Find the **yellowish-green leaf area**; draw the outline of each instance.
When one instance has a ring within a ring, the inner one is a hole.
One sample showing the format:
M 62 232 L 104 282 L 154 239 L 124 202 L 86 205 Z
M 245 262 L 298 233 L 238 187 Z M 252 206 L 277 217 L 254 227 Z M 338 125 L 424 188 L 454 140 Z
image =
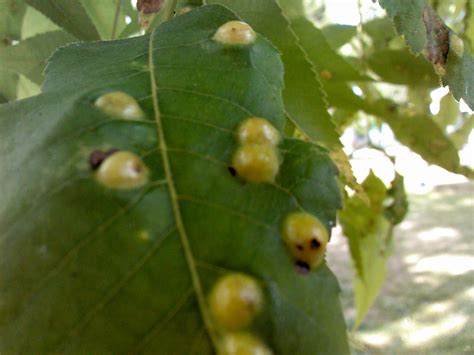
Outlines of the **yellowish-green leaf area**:
M 324 148 L 296 140 L 284 138 L 278 147 L 282 162 L 273 183 L 251 184 L 229 173 L 232 157 L 239 144 L 236 131 L 248 117 L 264 117 L 281 133 L 285 119 L 282 99 L 283 67 L 277 50 L 260 35 L 251 45 L 230 48 L 211 39 L 219 27 L 238 18 L 222 6 L 203 6 L 156 27 L 152 34 L 127 40 L 73 44 L 58 51 L 48 65 L 42 95 L 0 107 L 0 261 L 0 353 L 107 353 L 212 354 L 234 334 L 221 331 L 212 318 L 207 298 L 219 278 L 232 272 L 242 273 L 256 280 L 262 289 L 262 310 L 245 332 L 244 340 L 279 354 L 349 354 L 339 301 L 337 280 L 325 264 L 307 275 L 298 273 L 280 235 L 280 220 L 291 212 L 303 210 L 317 217 L 329 231 L 341 202 L 336 169 Z M 130 152 L 139 157 L 148 170 L 147 183 L 124 189 L 109 188 L 98 182 L 90 158 L 94 151 L 109 153 L 116 150 Z M 113 119 L 93 105 L 99 96 L 112 91 L 123 91 L 135 98 L 146 115 L 138 120 Z M 231 341 L 238 345 L 242 337 Z
M 346 198 L 344 209 L 340 212 L 339 217 L 345 235 L 348 239 L 350 250 L 356 271 L 354 282 L 355 305 L 357 311 L 353 328 L 355 329 L 360 325 L 379 293 L 387 275 L 387 261 L 391 251 L 392 233 L 394 225 L 400 223 L 407 213 L 408 205 L 403 182 L 403 177 L 397 175 L 391 186 L 388 190 L 382 181 L 371 171 L 363 183 L 362 187 L 368 200 L 363 199 L 358 193 Z

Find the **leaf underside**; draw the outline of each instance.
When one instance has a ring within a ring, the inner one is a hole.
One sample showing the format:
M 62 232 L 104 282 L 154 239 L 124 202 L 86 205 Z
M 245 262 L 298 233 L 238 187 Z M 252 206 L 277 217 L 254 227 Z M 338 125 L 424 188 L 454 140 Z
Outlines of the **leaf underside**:
M 254 185 L 245 183 L 228 173 L 228 165 L 236 145 L 233 132 L 238 124 L 249 116 L 263 116 L 281 130 L 284 124 L 284 111 L 281 97 L 283 70 L 277 51 L 260 36 L 252 47 L 225 48 L 211 40 L 217 28 L 236 16 L 220 6 L 205 6 L 164 24 L 151 35 L 119 41 L 73 44 L 58 51 L 48 65 L 43 94 L 23 101 L 0 106 L 0 258 L 0 353 L 28 353 L 35 352 L 209 354 L 215 350 L 202 319 L 207 314 L 206 297 L 216 278 L 229 271 L 239 271 L 255 276 L 265 290 L 265 310 L 251 331 L 259 336 L 278 354 L 348 354 L 344 323 L 338 299 L 339 288 L 336 279 L 325 265 L 307 275 L 297 273 L 279 235 L 280 221 L 290 212 L 303 209 L 315 215 L 329 228 L 341 203 L 335 176 L 337 171 L 323 148 L 287 138 L 279 147 L 283 162 L 275 183 Z M 106 189 L 96 182 L 88 165 L 90 152 L 113 148 L 129 150 L 141 156 L 151 172 L 150 182 L 142 188 L 122 191 Z M 102 94 L 114 90 L 124 91 L 136 98 L 147 115 L 142 121 L 126 121 L 110 118 L 93 107 L 93 101 Z M 170 162 L 167 168 L 163 163 L 164 156 Z M 159 103 L 160 116 L 153 105 Z M 179 218 L 183 228 L 175 226 Z M 158 84 L 152 91 L 153 79 Z

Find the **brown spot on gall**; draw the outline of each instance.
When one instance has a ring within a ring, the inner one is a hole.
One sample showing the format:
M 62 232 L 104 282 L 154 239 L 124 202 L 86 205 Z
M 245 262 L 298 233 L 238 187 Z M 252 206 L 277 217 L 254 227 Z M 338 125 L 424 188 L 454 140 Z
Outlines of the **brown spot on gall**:
M 91 153 L 89 157 L 89 164 L 91 169 L 93 170 L 97 170 L 103 161 L 109 156 L 118 151 L 118 149 L 111 149 L 106 151 L 96 150 Z
M 318 240 L 314 239 L 313 238 L 310 242 L 310 245 L 311 249 L 315 249 L 319 248 L 321 244 L 320 243 Z

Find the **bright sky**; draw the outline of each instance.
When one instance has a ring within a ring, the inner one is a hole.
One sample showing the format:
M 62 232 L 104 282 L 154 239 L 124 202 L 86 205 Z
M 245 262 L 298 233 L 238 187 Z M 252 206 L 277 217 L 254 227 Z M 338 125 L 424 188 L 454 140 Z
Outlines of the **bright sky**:
M 356 25 L 359 23 L 359 19 L 358 0 L 330 0 L 325 2 L 326 6 L 326 13 L 331 22 L 343 24 Z M 370 0 L 362 0 L 362 11 L 365 21 L 372 18 L 383 15 L 384 13 L 380 6 L 376 2 L 375 4 Z

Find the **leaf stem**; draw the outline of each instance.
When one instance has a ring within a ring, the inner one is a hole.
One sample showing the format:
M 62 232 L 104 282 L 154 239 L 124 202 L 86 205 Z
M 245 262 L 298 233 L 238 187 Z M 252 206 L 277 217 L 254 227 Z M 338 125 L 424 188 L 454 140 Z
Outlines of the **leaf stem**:
M 167 0 L 169 1 L 169 5 L 167 8 L 167 12 L 165 16 L 165 20 L 167 21 L 173 18 L 177 4 L 178 0 Z
M 116 37 L 116 33 L 118 25 L 118 21 L 121 10 L 121 0 L 115 0 L 117 1 L 115 13 L 113 25 L 111 37 L 111 38 L 113 41 Z

